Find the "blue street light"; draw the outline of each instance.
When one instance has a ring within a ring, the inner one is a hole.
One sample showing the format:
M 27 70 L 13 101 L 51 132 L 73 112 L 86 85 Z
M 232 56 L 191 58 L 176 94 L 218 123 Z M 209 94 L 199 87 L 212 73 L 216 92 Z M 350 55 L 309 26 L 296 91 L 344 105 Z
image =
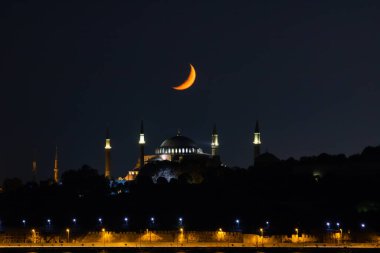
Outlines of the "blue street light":
M 179 217 L 178 220 L 179 225 L 182 226 L 183 222 L 183 218 L 181 217 Z
M 237 219 L 235 221 L 236 226 L 236 230 L 239 230 L 240 228 L 240 221 L 241 220 Z
M 329 229 L 331 224 L 330 222 L 326 222 L 326 225 Z
M 363 230 L 366 226 L 364 223 L 361 223 L 360 226 Z
M 103 222 L 102 218 L 98 218 L 98 221 L 101 226 L 102 224 L 102 220 Z
M 337 227 L 340 227 L 340 223 L 338 221 L 336 224 Z
M 47 219 L 47 222 L 50 227 L 51 224 L 51 220 L 49 219 Z
M 26 223 L 26 220 L 24 218 L 22 221 L 23 226 L 25 227 Z
M 74 225 L 76 225 L 77 219 L 75 218 L 73 218 L 72 221 Z
M 124 219 L 124 225 L 127 226 L 128 224 L 128 217 L 124 217 L 123 221 Z

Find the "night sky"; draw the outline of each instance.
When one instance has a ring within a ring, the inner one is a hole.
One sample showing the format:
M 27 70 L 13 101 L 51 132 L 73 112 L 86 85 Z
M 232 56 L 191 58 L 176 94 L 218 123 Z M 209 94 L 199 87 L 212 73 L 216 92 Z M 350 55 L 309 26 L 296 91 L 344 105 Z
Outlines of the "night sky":
M 125 176 L 138 160 L 138 138 L 140 121 L 145 120 L 146 153 L 153 153 L 163 140 L 176 134 L 177 129 L 200 144 L 204 151 L 209 152 L 212 127 L 216 122 L 219 133 L 222 161 L 228 165 L 246 167 L 251 164 L 253 153 L 253 132 L 256 120 L 260 121 L 262 136 L 262 150 L 272 152 L 281 159 L 326 153 L 351 155 L 359 152 L 367 145 L 379 145 L 380 115 L 380 1 L 181 1 L 0 1 L 0 59 L 1 111 L 0 180 L 9 177 L 21 177 L 24 181 L 31 179 L 32 157 L 35 149 L 39 179 L 52 178 L 55 144 L 59 148 L 60 172 L 87 164 L 104 173 L 104 140 L 106 127 L 110 125 L 112 144 L 112 176 Z M 196 83 L 190 89 L 181 92 L 171 89 L 186 79 L 189 72 L 189 63 L 193 64 L 197 72 Z

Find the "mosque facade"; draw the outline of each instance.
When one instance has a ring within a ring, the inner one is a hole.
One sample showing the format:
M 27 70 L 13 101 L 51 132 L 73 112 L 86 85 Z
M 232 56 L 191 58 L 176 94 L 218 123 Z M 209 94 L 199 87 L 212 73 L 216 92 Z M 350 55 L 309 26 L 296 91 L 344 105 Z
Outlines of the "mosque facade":
M 215 166 L 221 166 L 221 160 L 219 154 L 219 138 L 216 126 L 213 127 L 211 136 L 210 149 L 210 153 L 204 152 L 202 148 L 200 148 L 198 144 L 190 138 L 183 135 L 179 130 L 175 136 L 174 136 L 164 140 L 159 147 L 156 148 L 154 154 L 145 154 L 145 138 L 143 121 L 141 124 L 140 132 L 138 141 L 140 152 L 138 161 L 133 169 L 129 171 L 123 179 L 127 181 L 134 181 L 140 173 L 144 171 L 144 167 L 151 167 L 151 165 L 166 161 L 175 164 L 179 165 L 185 162 L 192 162 L 200 164 L 212 164 Z M 261 140 L 259 126 L 257 121 L 254 133 L 253 142 L 253 159 L 255 160 L 260 153 Z M 110 160 L 110 139 L 109 132 L 107 129 L 107 135 L 106 139 L 105 152 L 106 159 L 105 160 L 105 176 L 110 179 L 111 175 Z M 161 171 L 161 174 L 166 175 L 167 179 L 178 176 L 173 174 L 172 171 Z

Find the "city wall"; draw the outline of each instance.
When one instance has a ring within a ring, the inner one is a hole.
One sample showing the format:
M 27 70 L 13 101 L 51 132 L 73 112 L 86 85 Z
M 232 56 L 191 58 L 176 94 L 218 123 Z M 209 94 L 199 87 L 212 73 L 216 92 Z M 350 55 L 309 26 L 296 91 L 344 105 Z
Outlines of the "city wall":
M 33 233 L 27 232 L 23 233 L 17 232 L 0 234 L 0 244 L 24 243 L 33 244 L 60 244 L 64 243 L 87 244 L 125 244 L 144 245 L 156 243 L 171 243 L 179 245 L 204 244 L 210 243 L 234 245 L 248 245 L 260 247 L 265 245 L 270 246 L 274 246 L 284 244 L 307 244 L 318 243 L 339 244 L 355 242 L 368 242 L 380 244 L 380 236 L 373 234 L 368 234 L 364 239 L 354 241 L 348 234 L 334 233 L 330 233 L 319 236 L 305 234 L 295 235 L 280 235 L 264 236 L 256 234 L 245 234 L 238 232 L 210 231 L 156 231 L 146 230 L 141 232 L 121 232 L 103 231 L 91 232 L 80 235 L 64 233 L 57 235 L 41 235 L 36 231 Z

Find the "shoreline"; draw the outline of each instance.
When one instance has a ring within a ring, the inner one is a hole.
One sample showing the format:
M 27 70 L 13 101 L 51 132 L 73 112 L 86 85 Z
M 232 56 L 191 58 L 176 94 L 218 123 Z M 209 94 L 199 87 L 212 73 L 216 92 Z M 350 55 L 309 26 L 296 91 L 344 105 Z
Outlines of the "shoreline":
M 255 249 L 259 250 L 264 249 L 380 249 L 380 244 L 374 243 L 355 243 L 339 244 L 317 243 L 299 243 L 301 244 L 289 243 L 267 244 L 262 245 L 238 243 L 163 243 L 140 243 L 136 242 L 116 243 L 103 243 L 95 242 L 93 243 L 16 243 L 0 244 L 0 249 L 65 249 L 67 248 L 74 249 L 131 249 L 158 250 L 163 249 L 167 250 L 171 249 L 176 250 L 180 249 L 184 250 L 199 249 L 221 249 L 225 250 L 234 249 Z

